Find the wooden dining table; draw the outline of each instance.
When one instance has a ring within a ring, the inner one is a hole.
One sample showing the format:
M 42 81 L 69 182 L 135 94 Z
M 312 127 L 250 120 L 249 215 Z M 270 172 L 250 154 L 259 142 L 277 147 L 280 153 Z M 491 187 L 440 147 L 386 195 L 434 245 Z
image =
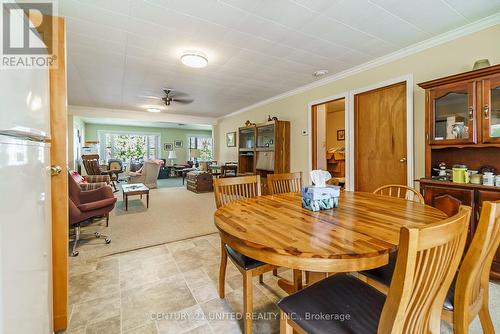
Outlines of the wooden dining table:
M 443 212 L 430 206 L 402 199 L 362 192 L 342 192 L 339 199 L 339 207 L 335 209 L 312 212 L 301 207 L 301 195 L 297 193 L 261 196 L 253 198 L 237 200 L 218 209 L 214 215 L 215 224 L 218 229 L 222 241 L 244 255 L 269 264 L 294 269 L 294 282 L 280 281 L 280 286 L 290 293 L 301 288 L 301 271 L 322 273 L 341 272 L 352 272 L 372 269 L 387 264 L 389 253 L 397 249 L 401 227 L 420 227 L 448 218 Z

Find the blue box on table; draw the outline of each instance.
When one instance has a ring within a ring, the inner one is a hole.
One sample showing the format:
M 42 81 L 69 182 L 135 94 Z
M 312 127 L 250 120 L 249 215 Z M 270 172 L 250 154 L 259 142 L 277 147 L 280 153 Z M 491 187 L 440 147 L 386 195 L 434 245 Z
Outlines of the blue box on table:
M 340 194 L 340 187 L 338 186 L 328 185 L 324 187 L 308 186 L 302 188 L 302 207 L 311 211 L 315 211 L 326 210 L 338 207 L 338 201 Z

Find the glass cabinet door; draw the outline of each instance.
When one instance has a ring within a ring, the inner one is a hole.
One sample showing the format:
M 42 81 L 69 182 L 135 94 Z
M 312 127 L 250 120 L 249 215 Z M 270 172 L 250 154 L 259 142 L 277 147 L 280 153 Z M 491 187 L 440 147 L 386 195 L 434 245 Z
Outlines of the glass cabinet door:
M 482 113 L 483 135 L 483 142 L 489 143 L 500 142 L 500 77 L 496 77 L 488 80 L 483 80 L 483 100 Z
M 272 149 L 275 145 L 274 141 L 275 137 L 275 128 L 274 124 L 270 124 L 272 125 L 261 126 L 257 127 L 257 148 L 267 148 Z
M 239 148 L 242 149 L 253 149 L 255 145 L 255 130 L 254 126 L 249 128 L 240 128 L 239 133 Z
M 430 97 L 431 101 L 431 135 L 430 142 L 434 144 L 454 144 L 475 142 L 474 116 L 475 114 L 475 83 L 461 83 L 460 84 L 436 89 L 431 91 Z

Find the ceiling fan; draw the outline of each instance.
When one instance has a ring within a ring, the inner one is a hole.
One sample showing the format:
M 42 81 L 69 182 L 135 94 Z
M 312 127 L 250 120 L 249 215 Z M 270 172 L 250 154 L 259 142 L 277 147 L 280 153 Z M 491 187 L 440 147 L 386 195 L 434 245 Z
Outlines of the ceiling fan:
M 142 97 L 148 98 L 162 100 L 166 106 L 170 106 L 172 102 L 174 102 L 184 104 L 188 104 L 194 102 L 194 99 L 187 97 L 187 94 L 169 89 L 166 88 L 162 90 L 165 94 L 165 96 L 160 98 L 161 97 L 151 96 L 144 96 Z

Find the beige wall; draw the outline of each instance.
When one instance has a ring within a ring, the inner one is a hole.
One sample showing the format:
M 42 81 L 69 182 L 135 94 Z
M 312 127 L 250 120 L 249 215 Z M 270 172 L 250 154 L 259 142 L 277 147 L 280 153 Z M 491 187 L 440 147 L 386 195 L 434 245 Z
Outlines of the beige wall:
M 332 148 L 339 147 L 345 147 L 345 140 L 339 141 L 337 139 L 337 131 L 345 129 L 345 114 L 344 109 L 340 111 L 327 111 L 326 128 L 326 149 L 328 150 Z
M 425 136 L 424 121 L 424 90 L 420 89 L 416 84 L 420 82 L 440 77 L 470 70 L 475 60 L 484 58 L 488 58 L 491 64 L 500 64 L 500 44 L 497 39 L 500 34 L 500 24 L 492 27 L 423 51 L 395 61 L 310 90 L 248 111 L 231 117 L 220 119 L 215 136 L 217 144 L 217 159 L 223 162 L 237 159 L 237 148 L 227 148 L 225 144 L 225 133 L 237 130 L 247 119 L 253 122 L 264 122 L 269 114 L 291 122 L 291 171 L 308 171 L 308 137 L 301 134 L 302 130 L 308 129 L 308 103 L 331 96 L 408 74 L 412 74 L 415 85 L 414 92 L 414 122 L 415 178 L 424 176 L 424 140 Z

